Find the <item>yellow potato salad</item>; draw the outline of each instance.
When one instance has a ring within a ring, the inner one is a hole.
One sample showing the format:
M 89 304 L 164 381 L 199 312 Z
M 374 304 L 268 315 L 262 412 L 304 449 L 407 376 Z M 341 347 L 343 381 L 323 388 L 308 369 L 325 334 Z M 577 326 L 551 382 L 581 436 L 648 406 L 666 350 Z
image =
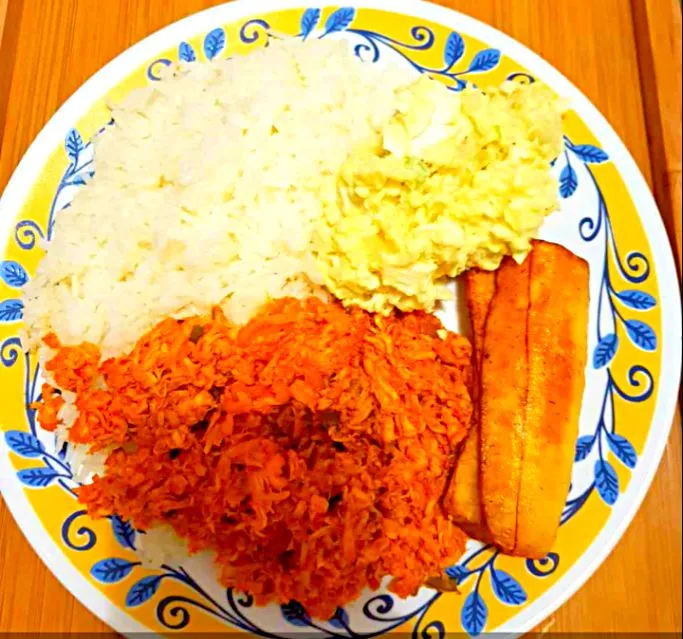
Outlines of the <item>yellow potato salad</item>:
M 449 299 L 447 280 L 472 267 L 494 270 L 506 254 L 522 262 L 545 217 L 557 208 L 557 184 L 549 165 L 562 149 L 561 109 L 559 100 L 545 85 L 505 83 L 500 88 L 482 90 L 470 87 L 458 94 L 447 90 L 443 85 L 424 76 L 400 91 L 399 108 L 382 131 L 381 140 L 362 145 L 348 157 L 339 174 L 337 200 L 328 202 L 314 236 L 317 263 L 327 287 L 347 305 L 357 305 L 374 312 L 387 313 L 394 307 L 407 311 L 417 309 L 433 311 L 439 300 Z

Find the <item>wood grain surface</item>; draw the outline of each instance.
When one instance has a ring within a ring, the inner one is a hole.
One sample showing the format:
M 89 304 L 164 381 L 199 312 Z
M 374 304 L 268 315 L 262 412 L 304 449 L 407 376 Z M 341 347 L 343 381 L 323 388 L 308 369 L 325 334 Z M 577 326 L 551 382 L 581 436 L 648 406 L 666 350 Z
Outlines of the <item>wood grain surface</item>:
M 559 69 L 592 100 L 617 130 L 655 191 L 680 262 L 681 124 L 681 17 L 679 0 L 450 0 L 442 3 L 491 24 L 530 47 Z M 0 191 L 4 187 L 18 161 L 45 122 L 68 96 L 101 66 L 136 41 L 175 20 L 218 3 L 211 0 L 0 0 Z M 553 632 L 681 631 L 681 500 L 681 427 L 678 413 L 659 471 L 638 515 L 610 557 L 580 591 L 540 628 Z M 0 499 L 0 631 L 29 632 L 108 632 L 107 628 L 62 587 L 33 552 Z
M 652 168 L 652 185 L 672 242 L 676 245 L 679 273 L 681 272 L 681 118 L 682 73 L 681 64 L 681 9 L 680 0 L 635 0 L 633 4 L 635 32 L 643 99 L 647 116 L 646 121 Z
M 5 18 L 7 10 L 8 0 L 0 0 L 0 41 L 2 41 L 3 31 L 5 22 Z

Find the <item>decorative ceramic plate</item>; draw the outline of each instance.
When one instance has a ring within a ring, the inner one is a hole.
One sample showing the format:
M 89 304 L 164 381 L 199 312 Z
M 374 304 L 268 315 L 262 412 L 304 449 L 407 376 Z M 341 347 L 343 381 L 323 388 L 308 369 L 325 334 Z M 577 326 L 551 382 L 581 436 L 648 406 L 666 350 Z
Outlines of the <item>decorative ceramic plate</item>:
M 399 630 L 426 637 L 464 631 L 474 636 L 486 631 L 521 633 L 534 627 L 576 591 L 606 557 L 632 519 L 651 482 L 666 442 L 676 401 L 680 363 L 681 320 L 675 266 L 656 205 L 632 158 L 609 125 L 585 97 L 554 69 L 515 41 L 468 17 L 432 5 L 402 0 L 363 0 L 353 7 L 302 8 L 296 0 L 246 0 L 208 10 L 173 24 L 132 47 L 95 75 L 61 107 L 36 139 L 15 172 L 0 203 L 0 428 L 3 432 L 0 465 L 4 498 L 35 550 L 70 591 L 103 620 L 122 633 L 241 630 L 272 638 L 301 631 L 333 637 L 368 637 Z M 298 603 L 257 608 L 248 595 L 220 588 L 210 562 L 198 557 L 148 569 L 139 563 L 136 552 L 142 533 L 115 516 L 94 523 L 74 499 L 72 470 L 51 436 L 41 430 L 29 405 L 39 397 L 40 371 L 34 357 L 21 350 L 22 305 L 19 288 L 34 274 L 43 251 L 41 242 L 54 236 L 54 222 L 94 168 L 91 139 L 110 119 L 104 102 L 119 99 L 134 88 L 157 80 L 159 69 L 178 59 L 190 62 L 215 59 L 262 48 L 275 33 L 301 38 L 341 38 L 349 40 L 356 55 L 368 64 L 401 63 L 409 73 L 426 73 L 458 92 L 468 83 L 532 82 L 539 78 L 569 100 L 571 107 L 565 123 L 565 149 L 552 168 L 559 178 L 562 211 L 545 224 L 542 236 L 560 242 L 589 261 L 591 270 L 590 355 L 573 476 L 556 547 L 546 558 L 536 561 L 504 557 L 494 549 L 471 542 L 464 557 L 447 571 L 461 592 L 442 594 L 425 588 L 405 601 L 385 592 L 368 592 L 328 620 L 311 619 Z

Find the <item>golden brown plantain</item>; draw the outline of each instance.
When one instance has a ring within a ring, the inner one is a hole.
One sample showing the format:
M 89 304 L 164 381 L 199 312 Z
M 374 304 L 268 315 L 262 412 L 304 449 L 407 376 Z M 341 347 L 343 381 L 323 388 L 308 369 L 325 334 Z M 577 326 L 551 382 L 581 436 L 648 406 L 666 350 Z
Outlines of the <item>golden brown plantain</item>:
M 463 445 L 450 481 L 444 504 L 446 511 L 457 525 L 470 537 L 486 543 L 491 541 L 490 535 L 485 525 L 480 496 L 480 472 L 479 455 L 480 441 L 479 426 L 475 413 L 473 423 Z
M 472 326 L 473 356 L 473 368 L 472 395 L 474 407 L 471 427 L 464 443 L 449 485 L 445 500 L 445 508 L 452 518 L 469 536 L 488 543 L 490 536 L 484 525 L 479 485 L 479 453 L 480 441 L 479 430 L 478 401 L 482 347 L 484 338 L 485 326 L 490 304 L 495 292 L 495 272 L 472 269 L 465 274 L 465 288 L 467 305 Z
M 524 427 L 528 386 L 527 347 L 527 318 L 529 295 L 530 259 L 519 265 L 510 258 L 505 258 L 496 275 L 496 291 L 491 303 L 486 324 L 481 368 L 480 407 L 480 476 L 481 498 L 487 527 L 495 543 L 505 552 L 510 552 L 515 548 L 516 536 L 517 505 L 522 465 Z
M 586 363 L 589 294 L 588 263 L 562 247 L 544 242 L 535 242 L 529 258 L 530 270 L 529 306 L 527 328 L 528 392 L 524 430 L 521 479 L 518 496 L 516 541 L 512 553 L 528 557 L 543 557 L 549 552 L 556 537 L 562 510 L 568 493 L 584 385 L 584 371 Z
M 472 326 L 473 343 L 475 358 L 475 365 L 479 368 L 481 364 L 482 348 L 484 341 L 486 321 L 489 313 L 490 305 L 496 290 L 496 272 L 473 269 L 465 274 L 465 284 L 466 300 Z

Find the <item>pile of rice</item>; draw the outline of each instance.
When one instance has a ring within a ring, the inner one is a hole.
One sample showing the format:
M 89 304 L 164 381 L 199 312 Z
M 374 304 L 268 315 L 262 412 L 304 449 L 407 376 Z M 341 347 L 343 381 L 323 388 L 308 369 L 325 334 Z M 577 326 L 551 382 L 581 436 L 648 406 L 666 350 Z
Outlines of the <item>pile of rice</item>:
M 166 316 L 179 317 L 205 313 L 218 303 L 231 320 L 243 323 L 266 299 L 319 293 L 321 281 L 310 252 L 311 228 L 326 202 L 335 201 L 338 170 L 353 148 L 376 138 L 395 110 L 397 89 L 415 79 L 396 69 L 379 69 L 356 60 L 344 42 L 286 40 L 243 57 L 171 69 L 165 79 L 133 92 L 111 112 L 115 124 L 95 140 L 96 176 L 76 196 L 70 208 L 59 212 L 52 242 L 36 276 L 25 289 L 25 319 L 29 347 L 37 346 L 42 335 L 53 332 L 67 345 L 86 341 L 99 345 L 105 358 L 128 351 L 139 337 Z

